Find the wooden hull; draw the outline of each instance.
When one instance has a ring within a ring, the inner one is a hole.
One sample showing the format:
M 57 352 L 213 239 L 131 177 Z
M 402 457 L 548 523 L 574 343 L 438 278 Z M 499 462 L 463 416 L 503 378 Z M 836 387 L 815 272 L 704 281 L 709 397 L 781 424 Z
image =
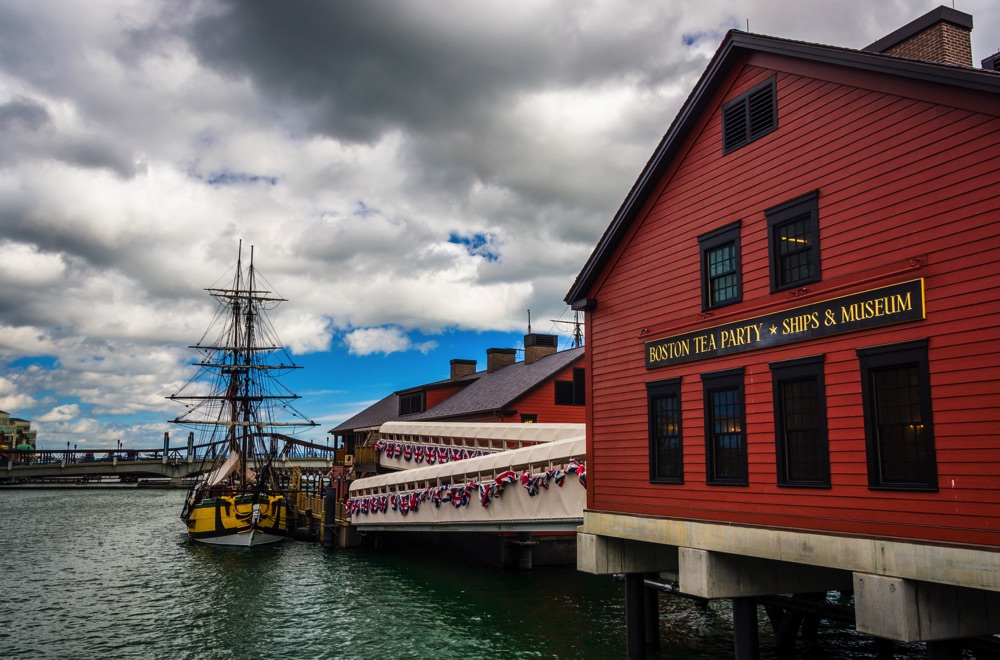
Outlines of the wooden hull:
M 193 540 L 207 544 L 246 547 L 276 543 L 288 536 L 290 528 L 287 502 L 281 494 L 261 494 L 254 503 L 252 495 L 226 495 L 187 502 L 181 517 L 187 525 L 189 535 Z

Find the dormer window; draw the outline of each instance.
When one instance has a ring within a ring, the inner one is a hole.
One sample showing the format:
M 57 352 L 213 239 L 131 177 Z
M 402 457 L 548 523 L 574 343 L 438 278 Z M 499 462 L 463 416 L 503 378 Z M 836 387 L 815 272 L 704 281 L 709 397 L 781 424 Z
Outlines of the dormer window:
M 776 92 L 775 78 L 773 77 L 726 103 L 722 107 L 723 140 L 724 154 L 732 152 L 777 129 Z
M 417 392 L 411 394 L 399 395 L 399 416 L 424 412 L 424 399 L 423 392 Z

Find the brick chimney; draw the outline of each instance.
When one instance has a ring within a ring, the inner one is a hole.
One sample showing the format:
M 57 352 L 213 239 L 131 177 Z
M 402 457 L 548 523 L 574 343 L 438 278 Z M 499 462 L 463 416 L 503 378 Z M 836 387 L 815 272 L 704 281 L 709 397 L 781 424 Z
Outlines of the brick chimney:
M 456 380 L 472 374 L 476 372 L 477 360 L 457 359 L 452 359 L 450 362 L 450 380 Z
M 492 348 L 487 350 L 487 373 L 492 373 L 504 367 L 514 364 L 516 361 L 516 350 L 504 348 Z
M 525 352 L 525 356 L 524 360 L 525 364 L 531 364 L 543 357 L 557 352 L 557 335 L 531 333 L 525 335 L 524 340 Z
M 861 50 L 930 62 L 972 67 L 971 36 L 973 20 L 970 15 L 942 5 L 868 46 Z

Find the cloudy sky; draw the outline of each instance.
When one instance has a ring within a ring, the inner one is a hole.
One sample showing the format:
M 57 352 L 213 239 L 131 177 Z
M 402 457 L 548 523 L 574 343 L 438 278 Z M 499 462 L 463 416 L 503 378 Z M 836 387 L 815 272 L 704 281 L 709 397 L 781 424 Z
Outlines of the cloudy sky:
M 429 0 L 276 2 L 145 0 L 0 0 L 0 409 L 31 421 L 42 447 L 156 446 L 180 406 L 165 399 L 190 376 L 191 350 L 211 320 L 214 302 L 204 293 L 235 263 L 238 241 L 255 246 L 256 267 L 288 302 L 277 309 L 272 322 L 302 368 L 287 383 L 303 397 L 297 408 L 321 424 L 313 438 L 393 390 L 446 377 L 452 358 L 476 359 L 483 368 L 487 347 L 519 347 L 530 313 L 534 332 L 559 332 L 568 347 L 572 316 L 561 301 L 674 115 L 730 27 L 837 46 L 862 47 L 937 6 L 930 0 L 743 0 L 702 0 L 695 2 Z M 1000 49 L 1000 12 L 994 0 L 956 0 L 954 7 L 974 15 L 973 56 L 976 62 Z

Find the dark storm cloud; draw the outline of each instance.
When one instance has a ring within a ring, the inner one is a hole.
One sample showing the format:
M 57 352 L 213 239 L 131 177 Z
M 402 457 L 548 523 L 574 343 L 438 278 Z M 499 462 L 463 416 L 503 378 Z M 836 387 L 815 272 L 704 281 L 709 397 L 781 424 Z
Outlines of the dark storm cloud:
M 0 165 L 11 165 L 34 159 L 48 159 L 57 160 L 70 166 L 88 169 L 105 169 L 122 178 L 132 178 L 139 170 L 127 149 L 115 141 L 92 135 L 64 135 L 58 131 L 47 108 L 40 103 L 26 97 L 16 97 L 6 103 L 0 104 Z
M 10 131 L 26 131 L 35 132 L 51 123 L 50 115 L 44 106 L 30 99 L 22 97 L 17 97 L 12 100 L 0 105 L 0 133 L 6 133 Z
M 432 132 L 453 129 L 461 116 L 503 113 L 508 94 L 520 90 L 598 82 L 608 76 L 618 76 L 643 57 L 641 36 L 663 36 L 663 26 L 650 25 L 620 41 L 598 33 L 585 34 L 578 29 L 573 15 L 587 3 L 554 3 L 544 12 L 520 15 L 509 3 L 428 2 L 375 2 L 228 2 L 226 11 L 203 19 L 191 28 L 191 42 L 204 64 L 252 79 L 260 89 L 286 102 L 307 103 L 314 112 L 314 128 L 344 140 L 371 141 L 390 128 L 402 126 Z
M 604 85 L 626 84 L 646 89 L 702 68 L 702 60 L 685 57 L 672 9 L 625 6 L 621 12 L 652 13 L 642 21 L 635 17 L 613 25 L 597 24 L 588 13 L 608 6 L 580 1 L 533 4 L 530 11 L 520 12 L 516 4 L 480 2 L 337 2 L 318 3 L 228 2 L 225 11 L 203 19 L 190 30 L 191 44 L 203 64 L 232 76 L 246 78 L 276 106 L 311 130 L 339 140 L 370 143 L 395 130 L 405 135 L 402 148 L 413 188 L 445 190 L 460 198 L 477 181 L 512 191 L 531 205 L 556 203 L 590 207 L 598 200 L 602 216 L 609 208 L 607 193 L 626 184 L 621 178 L 565 176 L 570 157 L 544 145 L 549 135 L 540 135 L 533 122 L 513 114 L 515 104 L 529 95 L 552 91 L 599 89 Z M 663 130 L 670 115 L 669 107 L 652 110 L 636 109 L 641 125 Z M 527 174 L 517 164 L 539 160 L 541 154 L 552 164 L 543 174 Z M 649 134 L 625 136 L 648 142 Z

